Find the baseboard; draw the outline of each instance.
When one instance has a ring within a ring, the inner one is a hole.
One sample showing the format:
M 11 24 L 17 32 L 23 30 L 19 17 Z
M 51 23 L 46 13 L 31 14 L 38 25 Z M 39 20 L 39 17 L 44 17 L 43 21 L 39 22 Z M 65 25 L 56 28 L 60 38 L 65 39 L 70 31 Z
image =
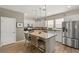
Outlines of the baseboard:
M 22 40 L 14 42 L 14 44 L 19 43 L 23 41 L 24 41 L 26 40 Z M 7 45 L 1 45 L 0 46 L 0 47 L 5 46 Z M 13 44 L 12 42 L 11 44 Z M 10 44 L 6 44 L 8 45 Z
M 1 48 L 3 45 L 0 45 Z
M 21 41 L 17 41 L 14 43 L 19 43 L 23 41 L 26 41 L 24 40 L 19 40 Z

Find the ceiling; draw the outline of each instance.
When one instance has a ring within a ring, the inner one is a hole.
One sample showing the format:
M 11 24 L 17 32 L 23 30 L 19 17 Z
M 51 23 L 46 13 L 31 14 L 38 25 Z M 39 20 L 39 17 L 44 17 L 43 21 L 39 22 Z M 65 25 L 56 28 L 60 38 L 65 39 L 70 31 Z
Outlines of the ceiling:
M 45 7 L 44 5 L 0 5 L 0 7 L 12 10 L 24 13 L 27 17 L 28 16 L 38 17 L 43 16 L 41 17 L 45 16 L 45 9 L 44 11 Z M 72 6 L 64 5 L 47 5 L 46 8 L 46 15 L 48 16 L 60 13 L 68 11 L 75 9 L 79 9 L 79 5 L 70 5 Z M 40 9 L 41 7 L 41 11 Z

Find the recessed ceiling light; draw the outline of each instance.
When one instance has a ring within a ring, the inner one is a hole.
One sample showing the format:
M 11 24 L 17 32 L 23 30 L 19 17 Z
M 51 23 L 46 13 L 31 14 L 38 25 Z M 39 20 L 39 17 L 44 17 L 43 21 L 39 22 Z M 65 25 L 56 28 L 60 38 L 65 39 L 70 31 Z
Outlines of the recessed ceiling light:
M 71 8 L 73 6 L 67 6 L 67 8 Z

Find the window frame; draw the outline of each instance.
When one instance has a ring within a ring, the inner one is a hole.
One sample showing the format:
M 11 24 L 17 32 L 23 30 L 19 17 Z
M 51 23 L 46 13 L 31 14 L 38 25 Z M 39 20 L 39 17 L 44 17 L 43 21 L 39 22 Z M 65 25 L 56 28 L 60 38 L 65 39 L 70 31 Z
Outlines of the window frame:
M 64 18 L 58 18 L 56 19 L 55 18 L 55 28 L 60 29 L 62 28 L 62 23 L 64 20 Z M 62 19 L 61 23 L 59 22 L 60 23 L 56 24 L 57 20 L 56 22 L 57 19 L 58 21 Z M 59 25 L 61 27 L 56 26 Z
M 54 28 L 54 20 L 46 20 L 45 24 L 46 24 L 46 25 L 48 28 Z M 52 25 L 50 26 L 50 25 Z M 51 24 L 50 23 L 51 23 Z

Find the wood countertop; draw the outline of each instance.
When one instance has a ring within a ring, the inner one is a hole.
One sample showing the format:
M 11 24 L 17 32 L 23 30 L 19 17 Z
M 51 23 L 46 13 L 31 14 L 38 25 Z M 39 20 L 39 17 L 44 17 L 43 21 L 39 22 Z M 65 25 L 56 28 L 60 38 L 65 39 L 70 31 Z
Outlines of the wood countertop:
M 54 33 L 50 33 L 48 32 L 46 33 L 40 30 L 36 30 L 33 32 L 28 34 L 33 35 L 39 37 L 46 39 L 48 39 L 52 37 L 55 37 L 57 35 Z M 23 33 L 28 33 L 26 32 L 25 32 Z

